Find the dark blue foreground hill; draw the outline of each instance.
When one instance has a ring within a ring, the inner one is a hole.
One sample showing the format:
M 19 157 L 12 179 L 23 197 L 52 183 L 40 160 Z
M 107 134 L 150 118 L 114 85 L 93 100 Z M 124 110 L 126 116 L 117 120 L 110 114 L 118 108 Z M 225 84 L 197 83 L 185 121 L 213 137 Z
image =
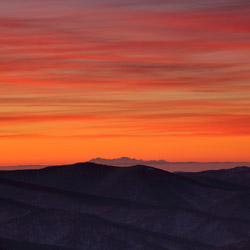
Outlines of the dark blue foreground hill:
M 246 179 L 250 174 L 250 168 L 238 168 L 220 171 L 193 173 L 171 173 L 150 167 L 142 165 L 122 168 L 88 163 L 78 163 L 72 165 L 54 166 L 38 170 L 0 171 L 0 246 L 7 250 L 15 250 L 17 245 L 22 249 L 42 249 L 109 250 L 155 250 L 159 249 L 172 250 L 204 250 L 223 249 L 238 244 L 246 244 L 250 238 L 250 189 Z

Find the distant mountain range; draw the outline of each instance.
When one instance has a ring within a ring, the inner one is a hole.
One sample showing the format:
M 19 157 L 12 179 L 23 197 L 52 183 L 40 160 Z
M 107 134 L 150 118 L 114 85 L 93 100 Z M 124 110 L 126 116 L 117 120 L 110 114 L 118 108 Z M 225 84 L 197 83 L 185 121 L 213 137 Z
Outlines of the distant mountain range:
M 240 166 L 250 166 L 250 162 L 197 162 L 193 161 L 187 162 L 171 162 L 163 160 L 145 160 L 126 157 L 120 157 L 122 158 L 107 159 L 101 158 L 97 158 L 89 160 L 89 162 L 106 165 L 113 166 L 118 166 L 122 167 L 124 166 L 141 165 L 145 165 L 150 166 L 172 172 L 182 171 L 187 172 L 187 171 L 196 172 L 207 170 L 211 170 L 226 169 L 235 167 Z M 46 167 L 46 165 L 19 165 L 15 166 L 0 166 L 0 170 L 11 170 L 32 169 L 40 169 Z
M 244 250 L 250 249 L 250 167 L 239 167 L 226 170 L 208 171 L 193 173 L 172 173 L 143 165 L 137 165 L 130 167 L 115 167 L 88 162 L 70 165 L 54 166 L 36 170 L 0 171 L 0 249 L 7 250 L 131 250 Z
M 228 168 L 232 168 L 238 166 L 249 166 L 250 168 L 250 163 L 248 162 L 193 162 L 195 161 L 187 162 L 171 162 L 163 160 L 150 160 L 146 161 L 146 160 L 132 158 L 126 157 L 123 157 L 119 158 L 112 159 L 96 158 L 89 161 L 94 163 L 115 166 L 121 166 L 142 165 L 146 165 L 151 166 L 165 170 L 173 172 L 178 171 L 198 171 L 216 169 Z
M 164 160 L 151 160 L 147 161 L 140 159 L 131 158 L 127 157 L 122 157 L 120 158 L 111 159 L 97 158 L 90 160 L 90 162 L 95 162 L 95 163 L 112 165 L 123 166 L 140 165 L 138 164 L 144 165 L 142 164 L 149 165 L 155 165 L 166 164 L 170 163 Z

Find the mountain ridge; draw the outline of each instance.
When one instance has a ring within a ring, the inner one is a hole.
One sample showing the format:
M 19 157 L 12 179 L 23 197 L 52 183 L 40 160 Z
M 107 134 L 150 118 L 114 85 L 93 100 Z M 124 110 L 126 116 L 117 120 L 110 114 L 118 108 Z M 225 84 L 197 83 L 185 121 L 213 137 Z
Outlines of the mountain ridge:
M 0 197 L 0 238 L 5 239 L 7 243 L 7 249 L 0 241 L 0 245 L 7 250 L 15 250 L 16 241 L 21 239 L 21 245 L 26 245 L 28 250 L 31 244 L 38 244 L 36 249 L 43 249 L 53 250 L 62 247 L 62 250 L 114 250 L 118 249 L 125 250 L 212 250 L 217 248 L 248 240 L 250 229 L 249 203 L 246 198 L 250 196 L 250 187 L 238 184 L 241 178 L 245 181 L 250 168 L 242 167 L 226 170 L 221 170 L 205 173 L 172 173 L 156 168 L 143 165 L 138 165 L 127 167 L 117 167 L 87 162 L 66 165 L 50 166 L 37 170 L 24 170 L 0 171 L 0 187 L 2 191 Z M 235 174 L 237 180 L 234 184 L 232 180 L 224 178 Z M 13 249 L 10 243 L 13 239 Z

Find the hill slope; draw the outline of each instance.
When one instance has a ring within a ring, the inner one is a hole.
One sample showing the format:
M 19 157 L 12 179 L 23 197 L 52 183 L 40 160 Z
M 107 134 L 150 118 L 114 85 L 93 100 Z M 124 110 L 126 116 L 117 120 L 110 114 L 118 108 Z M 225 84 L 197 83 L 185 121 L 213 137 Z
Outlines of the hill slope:
M 217 247 L 227 247 L 236 242 L 246 242 L 250 236 L 250 203 L 248 198 L 250 193 L 249 186 L 239 182 L 241 174 L 245 175 L 242 179 L 246 178 L 247 169 L 241 170 L 239 168 L 205 173 L 171 173 L 150 167 L 140 165 L 123 168 L 113 167 L 91 163 L 78 163 L 73 165 L 53 166 L 38 170 L 0 171 L 0 246 L 7 250 L 15 250 L 19 242 L 26 249 L 30 249 L 35 246 L 39 249 L 106 250 L 120 249 L 129 250 L 165 250 L 211 250 Z M 236 177 L 234 182 L 233 173 Z

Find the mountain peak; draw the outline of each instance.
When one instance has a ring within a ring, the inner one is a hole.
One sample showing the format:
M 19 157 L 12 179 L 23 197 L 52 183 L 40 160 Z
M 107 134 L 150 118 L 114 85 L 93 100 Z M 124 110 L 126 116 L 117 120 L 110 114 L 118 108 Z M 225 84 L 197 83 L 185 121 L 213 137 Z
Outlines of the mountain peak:
M 93 162 L 101 164 L 110 165 L 124 166 L 139 165 L 151 165 L 151 166 L 163 164 L 167 164 L 168 162 L 164 160 L 145 160 L 133 158 L 131 158 L 123 156 L 123 157 L 111 159 L 99 158 L 91 159 L 90 162 Z

